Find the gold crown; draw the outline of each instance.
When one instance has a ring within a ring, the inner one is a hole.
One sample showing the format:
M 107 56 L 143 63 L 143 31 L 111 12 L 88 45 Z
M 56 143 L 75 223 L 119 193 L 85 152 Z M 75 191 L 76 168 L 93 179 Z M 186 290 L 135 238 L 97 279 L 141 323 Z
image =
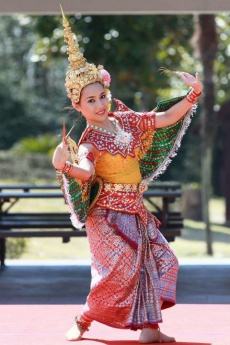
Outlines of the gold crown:
M 65 85 L 67 92 L 68 97 L 73 101 L 79 103 L 81 90 L 86 86 L 92 83 L 99 82 L 104 86 L 104 80 L 101 73 L 103 68 L 102 64 L 97 67 L 92 63 L 88 63 L 81 52 L 75 36 L 72 32 L 71 28 L 69 24 L 61 7 L 62 16 L 63 20 L 64 34 L 64 40 L 68 47 L 67 50 L 69 64 L 69 68 L 66 74 Z

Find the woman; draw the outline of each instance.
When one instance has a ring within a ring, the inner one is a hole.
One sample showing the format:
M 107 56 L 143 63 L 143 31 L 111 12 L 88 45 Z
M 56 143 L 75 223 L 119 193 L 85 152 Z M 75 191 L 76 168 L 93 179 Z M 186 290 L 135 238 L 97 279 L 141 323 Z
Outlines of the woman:
M 160 222 L 144 207 L 142 194 L 146 187 L 140 167 L 144 160 L 154 139 L 154 131 L 165 128 L 181 121 L 186 126 L 202 89 L 198 74 L 194 77 L 185 72 L 175 72 L 192 90 L 164 112 L 135 113 L 118 100 L 115 113 L 109 113 L 108 87 L 110 82 L 109 74 L 102 67 L 89 64 L 80 52 L 65 16 L 63 15 L 63 23 L 70 64 L 66 79 L 66 89 L 74 108 L 86 118 L 87 126 L 80 140 L 75 165 L 69 162 L 68 142 L 64 135 L 62 143 L 56 148 L 53 158 L 53 165 L 64 178 L 76 179 L 84 184 L 96 177 L 100 178 L 100 191 L 93 205 L 88 212 L 85 224 L 90 247 L 92 276 L 91 289 L 82 313 L 75 318 L 75 323 L 67 333 L 66 340 L 81 340 L 83 335 L 93 320 L 118 328 L 141 329 L 139 343 L 171 342 L 176 340 L 164 334 L 159 329 L 158 324 L 162 322 L 161 310 L 175 305 L 175 296 L 178 262 L 167 242 L 159 231 Z M 183 125 L 179 130 L 170 152 L 163 160 L 154 175 L 148 173 L 148 180 L 164 171 L 169 162 L 169 158 L 177 149 L 184 130 Z M 67 198 L 74 218 L 74 203 Z

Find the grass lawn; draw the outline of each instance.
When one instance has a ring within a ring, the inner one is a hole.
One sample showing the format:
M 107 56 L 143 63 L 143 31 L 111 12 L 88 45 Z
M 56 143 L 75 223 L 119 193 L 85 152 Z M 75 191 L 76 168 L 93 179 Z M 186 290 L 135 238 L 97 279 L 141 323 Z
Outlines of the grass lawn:
M 184 220 L 184 226 L 181 237 L 176 238 L 175 242 L 172 242 L 171 245 L 175 252 L 178 257 L 206 257 L 206 245 L 205 236 L 204 223 L 190 220 Z M 213 247 L 214 257 L 219 258 L 230 257 L 230 229 L 222 225 L 218 224 L 212 224 L 211 226 L 213 243 Z

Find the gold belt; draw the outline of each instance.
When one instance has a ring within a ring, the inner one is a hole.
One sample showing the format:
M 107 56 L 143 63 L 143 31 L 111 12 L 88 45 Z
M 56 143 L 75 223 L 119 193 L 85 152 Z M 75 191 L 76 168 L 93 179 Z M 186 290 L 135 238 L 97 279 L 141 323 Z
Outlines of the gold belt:
M 146 190 L 148 189 L 148 188 L 145 182 L 142 181 L 138 184 L 117 183 L 113 183 L 105 181 L 103 181 L 103 187 L 104 191 L 113 191 L 120 192 L 118 191 L 125 192 L 135 192 L 142 193 Z

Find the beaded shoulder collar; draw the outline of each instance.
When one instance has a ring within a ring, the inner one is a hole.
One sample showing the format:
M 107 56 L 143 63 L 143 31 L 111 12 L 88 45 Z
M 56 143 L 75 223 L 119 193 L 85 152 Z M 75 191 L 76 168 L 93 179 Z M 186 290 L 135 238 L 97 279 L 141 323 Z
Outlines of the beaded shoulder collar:
M 117 126 L 117 133 L 112 133 L 95 128 L 95 126 L 88 126 L 84 132 L 79 142 L 79 144 L 83 142 L 89 142 L 96 146 L 99 151 L 107 151 L 113 155 L 120 154 L 124 157 L 128 155 L 134 157 L 136 148 L 141 146 L 141 141 L 140 139 L 143 134 L 139 127 L 139 124 L 141 120 L 139 116 L 132 110 L 130 109 L 119 100 L 115 100 L 117 107 L 115 112 L 108 115 L 112 119 L 116 119 L 119 123 L 119 129 Z

